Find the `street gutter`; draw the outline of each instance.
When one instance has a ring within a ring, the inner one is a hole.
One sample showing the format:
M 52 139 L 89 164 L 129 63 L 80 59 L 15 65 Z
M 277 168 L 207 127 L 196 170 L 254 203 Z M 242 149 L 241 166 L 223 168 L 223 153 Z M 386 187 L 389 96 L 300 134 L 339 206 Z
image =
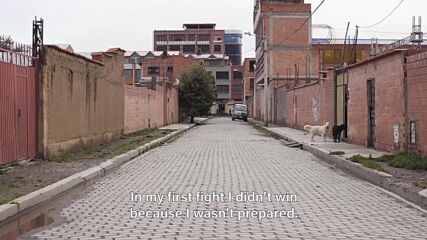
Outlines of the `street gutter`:
M 161 145 L 178 137 L 196 126 L 201 125 L 209 119 L 205 119 L 197 123 L 191 124 L 188 128 L 180 129 L 160 138 L 154 140 L 136 149 L 128 151 L 127 153 L 114 157 L 101 163 L 97 166 L 93 167 L 72 175 L 59 181 L 40 189 L 18 198 L 0 206 L 0 225 L 13 220 L 40 206 L 48 203 L 69 192 L 78 187 L 83 186 L 87 187 L 95 183 L 100 179 L 117 170 L 124 164 L 149 151 Z
M 344 172 L 363 180 L 367 181 L 386 190 L 391 192 L 408 201 L 415 204 L 425 210 L 427 210 L 427 189 L 420 191 L 416 191 L 401 183 L 397 179 L 391 175 L 386 173 L 367 168 L 360 164 L 348 160 L 343 157 L 332 155 L 325 150 L 315 146 L 310 145 L 304 142 L 299 142 L 289 137 L 275 132 L 263 126 L 252 119 L 247 119 L 251 125 L 261 127 L 270 134 L 285 140 L 296 142 L 302 145 L 302 149 L 310 153 L 321 160 L 336 167 Z

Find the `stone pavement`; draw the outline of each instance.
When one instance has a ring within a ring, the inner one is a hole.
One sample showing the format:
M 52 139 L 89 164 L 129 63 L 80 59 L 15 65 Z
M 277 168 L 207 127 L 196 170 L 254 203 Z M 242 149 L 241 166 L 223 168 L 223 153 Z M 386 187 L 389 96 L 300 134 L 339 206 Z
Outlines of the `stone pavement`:
M 178 139 L 168 144 L 150 151 L 125 165 L 116 172 L 102 179 L 92 187 L 82 193 L 80 197 L 61 211 L 65 221 L 33 233 L 31 237 L 42 239 L 426 239 L 427 220 L 425 212 L 412 207 L 370 184 L 347 175 L 322 163 L 309 154 L 301 150 L 286 148 L 281 142 L 265 136 L 244 122 L 232 122 L 230 118 L 216 118 L 210 120 L 204 125 L 191 130 Z M 260 193 L 269 192 L 273 194 L 288 193 L 297 195 L 297 202 L 257 201 L 240 202 L 236 201 L 212 203 L 208 205 L 203 202 L 175 202 L 165 201 L 161 204 L 154 202 L 130 202 L 131 191 L 143 194 L 166 194 L 171 191 L 181 194 L 203 192 L 207 194 L 214 191 L 237 194 L 243 191 Z M 182 211 L 199 209 L 222 210 L 231 208 L 241 210 L 289 210 L 293 207 L 298 217 L 290 219 L 285 218 L 255 219 L 218 218 L 200 218 L 130 219 L 130 207 L 139 210 L 159 210 Z
M 362 156 L 368 157 L 370 155 L 373 157 L 379 157 L 387 154 L 386 152 L 367 148 L 363 146 L 356 145 L 345 143 L 346 142 L 335 143 L 332 138 L 327 137 L 327 141 L 324 143 L 322 137 L 316 136 L 315 135 L 314 142 L 311 142 L 311 136 L 304 131 L 292 128 L 269 125 L 267 129 L 278 134 L 294 140 L 301 143 L 305 143 L 325 150 L 329 152 L 338 151 L 342 151 L 346 154 L 342 157 L 348 158 L 354 155 L 358 154 Z
M 160 128 L 158 129 L 165 130 L 177 130 L 186 129 L 190 128 L 191 124 L 189 123 L 180 123 L 176 124 L 171 124 Z M 194 121 L 196 124 L 204 121 L 208 119 L 206 118 L 194 118 Z

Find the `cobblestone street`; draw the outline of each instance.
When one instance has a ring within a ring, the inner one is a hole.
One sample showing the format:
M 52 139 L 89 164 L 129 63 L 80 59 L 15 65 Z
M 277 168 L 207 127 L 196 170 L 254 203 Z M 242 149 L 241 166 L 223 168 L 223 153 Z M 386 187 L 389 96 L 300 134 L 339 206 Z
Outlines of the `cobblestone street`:
M 366 182 L 349 176 L 323 163 L 301 150 L 286 148 L 280 141 L 267 137 L 244 122 L 232 122 L 230 118 L 213 118 L 203 125 L 193 129 L 174 141 L 151 151 L 128 163 L 114 173 L 102 179 L 84 192 L 82 196 L 60 211 L 66 221 L 35 232 L 25 238 L 50 239 L 427 239 L 427 216 L 421 211 L 414 208 Z M 297 202 L 279 202 L 275 201 L 253 202 L 217 202 L 207 205 L 203 202 L 165 201 L 161 204 L 153 202 L 130 202 L 131 191 L 142 194 L 166 194 L 170 192 L 182 194 L 202 192 L 209 193 L 213 192 L 238 194 L 243 191 L 261 193 L 268 192 L 274 194 L 291 193 L 297 196 Z M 130 218 L 130 208 L 137 210 L 194 210 L 199 209 L 222 210 L 228 208 L 243 210 L 289 210 L 294 207 L 297 218 L 244 219 L 228 218 L 168 218 L 164 219 Z

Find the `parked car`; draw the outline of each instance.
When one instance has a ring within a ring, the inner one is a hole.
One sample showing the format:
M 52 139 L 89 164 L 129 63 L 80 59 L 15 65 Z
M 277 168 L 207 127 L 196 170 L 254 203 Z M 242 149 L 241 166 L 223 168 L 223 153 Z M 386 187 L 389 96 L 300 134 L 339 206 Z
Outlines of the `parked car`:
M 240 119 L 246 121 L 247 121 L 248 115 L 248 109 L 247 105 L 241 104 L 235 104 L 232 111 L 232 121 L 234 121 L 236 119 Z

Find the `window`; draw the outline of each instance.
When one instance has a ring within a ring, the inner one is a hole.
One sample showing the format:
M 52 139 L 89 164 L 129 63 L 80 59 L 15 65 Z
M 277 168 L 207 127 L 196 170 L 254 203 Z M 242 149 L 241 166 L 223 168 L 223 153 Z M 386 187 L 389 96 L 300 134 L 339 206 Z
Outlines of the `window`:
M 181 46 L 179 45 L 172 45 L 168 48 L 170 48 L 170 51 L 180 51 L 181 50 Z
M 221 62 L 217 60 L 205 60 L 205 66 L 216 66 L 220 65 Z
M 254 72 L 255 70 L 255 61 L 251 60 L 249 63 L 249 70 L 250 72 Z
M 210 41 L 210 35 L 204 34 L 200 34 L 202 35 L 198 35 L 197 38 L 198 41 Z
M 254 90 L 254 78 L 250 78 L 250 90 Z
M 159 67 L 148 67 L 148 74 L 159 74 L 160 72 L 160 71 Z
M 198 49 L 199 49 L 201 53 L 209 53 L 210 51 L 210 46 L 208 45 L 198 45 Z
M 214 39 L 215 42 L 222 42 L 222 36 L 215 36 Z
M 132 64 L 139 64 L 140 63 L 140 59 L 142 58 L 139 57 L 130 57 L 129 59 L 129 63 Z
M 237 54 L 241 55 L 242 53 L 242 46 L 240 45 L 225 45 L 225 52 L 228 54 Z
M 222 46 L 220 45 L 214 45 L 214 52 L 219 53 L 222 51 Z
M 186 53 L 193 53 L 197 52 L 195 50 L 195 46 L 193 45 L 184 45 L 183 48 L 183 52 Z
M 157 45 L 156 47 L 156 51 L 167 51 L 167 46 L 165 45 Z
M 189 41 L 195 41 L 196 39 L 196 35 L 192 34 L 191 35 L 187 35 L 188 42 Z
M 181 34 L 177 34 L 175 35 L 170 35 L 170 41 L 185 41 L 186 39 L 186 35 Z
M 229 92 L 229 86 L 227 85 L 217 85 L 217 93 L 222 94 L 228 94 Z
M 240 34 L 226 34 L 225 39 L 225 43 L 228 44 L 241 44 L 242 42 L 242 35 Z
M 167 68 L 167 72 L 171 73 L 171 72 L 175 71 L 174 70 L 173 66 L 168 66 Z
M 155 41 L 167 41 L 167 35 L 156 35 L 155 37 Z
M 125 69 L 124 71 L 124 75 L 126 80 L 130 79 L 131 81 L 133 78 L 133 70 L 131 69 Z
M 229 79 L 229 72 L 223 72 L 220 71 L 216 72 L 216 79 Z
M 239 84 L 241 85 L 233 85 L 232 87 L 232 91 L 235 93 L 242 93 L 243 91 L 243 85 Z
M 243 72 L 237 71 L 233 71 L 233 79 L 242 79 L 243 78 L 242 73 Z

